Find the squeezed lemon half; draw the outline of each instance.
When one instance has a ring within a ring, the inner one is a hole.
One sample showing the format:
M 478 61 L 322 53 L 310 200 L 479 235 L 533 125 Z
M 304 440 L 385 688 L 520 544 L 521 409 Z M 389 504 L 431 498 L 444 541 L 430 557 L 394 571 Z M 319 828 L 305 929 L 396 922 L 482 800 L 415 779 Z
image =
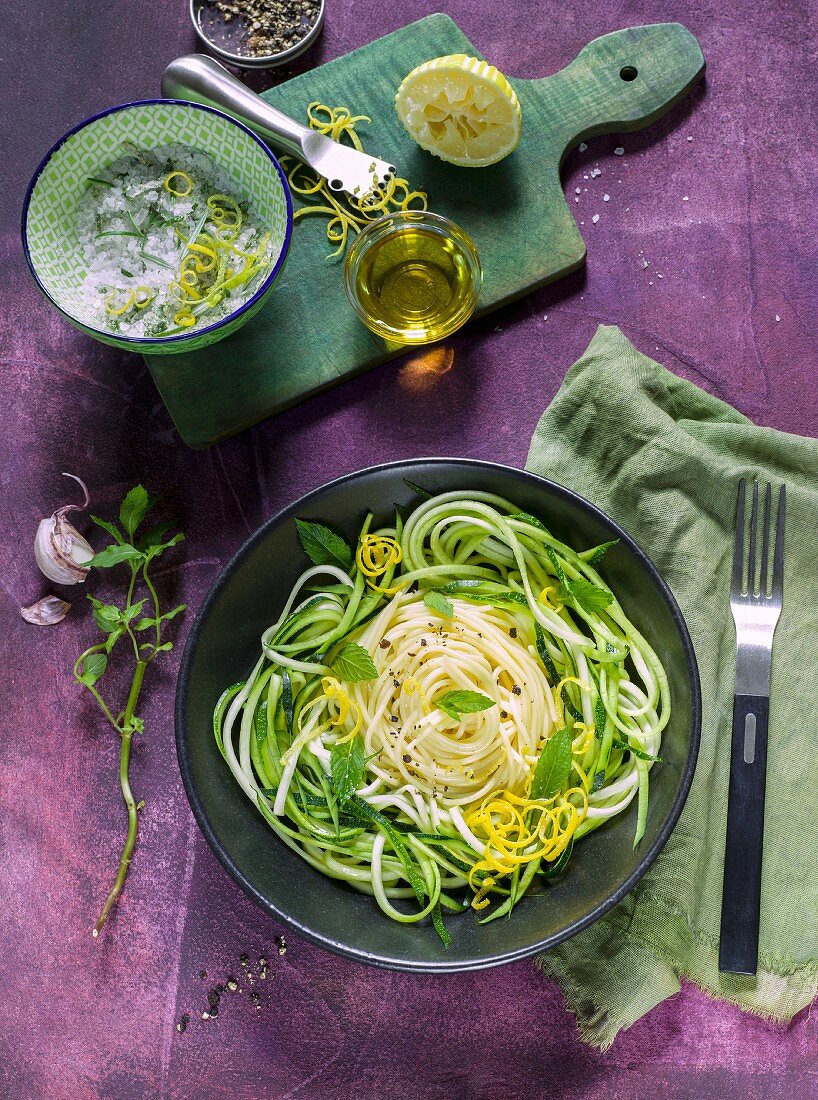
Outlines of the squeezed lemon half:
M 395 102 L 397 113 L 410 136 L 423 148 L 447 162 L 463 167 L 484 167 L 500 161 L 517 147 L 521 136 L 522 118 L 519 102 L 513 89 L 502 73 L 486 62 L 460 53 L 437 58 L 420 65 L 407 75 L 398 89 Z

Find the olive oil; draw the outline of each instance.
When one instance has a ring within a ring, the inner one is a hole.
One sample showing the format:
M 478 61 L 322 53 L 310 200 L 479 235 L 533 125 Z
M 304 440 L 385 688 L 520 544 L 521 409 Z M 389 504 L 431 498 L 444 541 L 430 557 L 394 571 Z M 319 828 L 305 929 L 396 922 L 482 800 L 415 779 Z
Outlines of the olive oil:
M 481 282 L 479 260 L 469 239 L 455 226 L 438 216 L 418 213 L 412 220 L 401 218 L 366 242 L 361 239 L 352 274 L 351 298 L 362 320 L 374 331 L 397 343 L 425 343 L 440 339 L 462 325 L 474 309 Z M 369 228 L 374 231 L 377 223 Z

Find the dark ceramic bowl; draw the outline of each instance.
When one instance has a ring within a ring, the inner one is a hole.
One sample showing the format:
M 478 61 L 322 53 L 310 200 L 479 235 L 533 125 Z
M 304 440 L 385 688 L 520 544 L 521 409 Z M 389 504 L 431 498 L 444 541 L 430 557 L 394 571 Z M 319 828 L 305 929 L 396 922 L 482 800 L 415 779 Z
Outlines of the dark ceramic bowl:
M 182 659 L 176 702 L 177 748 L 183 781 L 197 821 L 223 866 L 257 903 L 311 941 L 359 961 L 404 970 L 442 972 L 476 969 L 514 961 L 556 945 L 600 917 L 631 890 L 659 853 L 680 815 L 694 773 L 700 734 L 700 695 L 697 667 L 688 631 L 674 598 L 647 556 L 621 528 L 582 497 L 542 478 L 501 465 L 460 459 L 422 459 L 374 467 L 342 478 L 303 497 L 268 522 L 250 538 L 220 574 L 197 617 Z M 325 521 L 354 541 L 367 508 L 385 522 L 396 505 L 414 500 L 404 477 L 433 491 L 483 489 L 503 496 L 544 520 L 557 536 L 580 550 L 616 537 L 622 544 L 606 557 L 602 573 L 638 629 L 650 640 L 669 675 L 673 712 L 661 746 L 662 763 L 653 767 L 646 834 L 636 852 L 632 846 L 636 816 L 636 804 L 578 844 L 566 873 L 542 895 L 524 898 L 509 919 L 480 926 L 471 911 L 446 918 L 453 942 L 445 949 L 429 924 L 398 924 L 382 914 L 373 899 L 319 874 L 281 843 L 240 789 L 221 758 L 212 735 L 212 711 L 224 687 L 245 677 L 258 657 L 260 633 L 275 619 L 304 563 L 293 520 L 296 516 Z

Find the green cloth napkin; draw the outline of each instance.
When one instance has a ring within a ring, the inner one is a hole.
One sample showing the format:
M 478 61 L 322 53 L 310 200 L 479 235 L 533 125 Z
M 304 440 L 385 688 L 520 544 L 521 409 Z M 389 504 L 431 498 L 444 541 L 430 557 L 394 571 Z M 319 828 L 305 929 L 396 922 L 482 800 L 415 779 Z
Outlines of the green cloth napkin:
M 773 1020 L 786 1021 L 812 1001 L 818 990 L 818 708 L 815 685 L 818 668 L 818 585 L 815 524 L 818 517 L 818 441 L 758 427 L 728 405 L 675 376 L 636 349 L 616 327 L 602 326 L 543 416 L 533 438 L 526 467 L 581 493 L 613 517 L 644 547 L 672 589 L 685 615 L 699 662 L 703 701 L 701 749 L 692 788 L 680 821 L 655 864 L 624 902 L 583 932 L 537 960 L 562 985 L 568 1007 L 576 1014 L 582 1038 L 605 1049 L 620 1031 L 680 989 L 679 977 L 688 978 L 716 997 Z M 783 609 L 773 651 L 758 978 L 719 975 L 717 966 L 728 785 L 735 650 L 735 634 L 728 603 L 737 485 L 743 475 L 788 485 Z

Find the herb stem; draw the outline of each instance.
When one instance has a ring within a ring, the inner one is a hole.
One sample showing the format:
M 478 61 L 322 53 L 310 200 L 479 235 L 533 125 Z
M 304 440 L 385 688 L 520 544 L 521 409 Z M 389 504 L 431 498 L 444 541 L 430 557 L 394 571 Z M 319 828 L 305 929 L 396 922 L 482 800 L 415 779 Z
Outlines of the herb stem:
M 143 578 L 151 596 L 154 609 L 156 638 L 155 645 L 157 648 L 161 643 L 161 628 L 158 596 L 148 573 L 148 561 L 146 560 L 142 568 Z
M 122 890 L 127 876 L 137 836 L 138 824 L 137 808 L 130 785 L 129 770 L 134 714 L 141 690 L 147 662 L 140 659 L 137 663 L 124 715 L 122 720 L 119 776 L 121 789 L 128 816 L 128 829 L 115 881 L 104 903 L 93 930 L 93 937 L 97 937 Z

